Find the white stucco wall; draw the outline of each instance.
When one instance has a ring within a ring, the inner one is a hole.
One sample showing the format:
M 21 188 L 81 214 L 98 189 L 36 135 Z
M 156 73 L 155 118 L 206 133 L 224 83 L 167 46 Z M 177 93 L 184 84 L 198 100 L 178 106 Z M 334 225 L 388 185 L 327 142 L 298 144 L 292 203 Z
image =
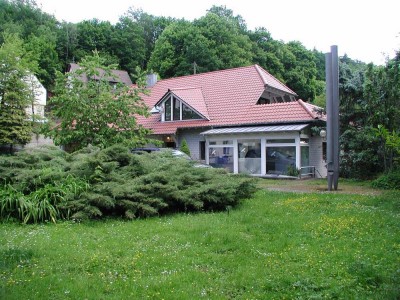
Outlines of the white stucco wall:
M 323 158 L 323 141 L 321 137 L 317 136 L 313 136 L 309 138 L 310 160 L 310 164 L 311 166 L 315 166 L 316 172 L 316 178 L 324 178 L 327 176 L 327 172 L 326 163 L 322 158 Z
M 39 81 L 34 74 L 30 74 L 26 76 L 25 81 L 28 85 L 28 87 L 34 95 L 35 99 L 32 108 L 32 104 L 26 108 L 27 115 L 31 116 L 33 112 L 34 114 L 42 118 L 44 118 L 44 112 L 47 99 L 47 91 L 44 87 Z
M 33 134 L 30 142 L 23 147 L 28 148 L 32 148 L 44 145 L 54 145 L 53 140 L 49 138 L 47 138 L 42 135 L 37 134 Z
M 195 129 L 193 130 L 183 130 L 178 133 L 177 138 L 177 148 L 179 149 L 183 140 L 186 139 L 187 142 L 189 147 L 192 159 L 196 160 L 200 160 L 200 141 L 205 141 L 205 140 L 204 136 L 200 134 L 202 132 L 206 130 L 204 129 Z

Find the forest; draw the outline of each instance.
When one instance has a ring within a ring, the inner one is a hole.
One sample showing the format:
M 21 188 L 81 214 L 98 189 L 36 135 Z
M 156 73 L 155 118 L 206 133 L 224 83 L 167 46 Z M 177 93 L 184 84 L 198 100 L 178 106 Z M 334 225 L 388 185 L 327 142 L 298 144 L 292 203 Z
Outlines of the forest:
M 146 72 L 157 72 L 160 78 L 165 78 L 249 65 L 258 64 L 295 91 L 301 99 L 325 107 L 325 55 L 317 49 L 308 49 L 299 41 L 286 42 L 273 38 L 267 28 L 248 29 L 245 20 L 227 7 L 219 6 L 212 6 L 205 15 L 193 21 L 155 16 L 141 10 L 130 9 L 121 16 L 116 24 L 96 19 L 85 20 L 75 24 L 58 20 L 53 16 L 43 12 L 33 0 L 0 0 L 0 44 L 5 44 L 7 35 L 19 38 L 24 59 L 28 60 L 29 69 L 36 75 L 50 93 L 55 85 L 56 72 L 65 72 L 67 65 L 72 62 L 79 62 L 86 56 L 96 50 L 107 64 L 114 64 L 131 75 L 133 82 L 137 67 Z M 356 178 L 372 177 L 383 172 L 396 169 L 400 150 L 399 141 L 400 56 L 398 52 L 394 58 L 388 59 L 383 67 L 354 60 L 346 55 L 340 58 L 340 112 L 342 176 Z

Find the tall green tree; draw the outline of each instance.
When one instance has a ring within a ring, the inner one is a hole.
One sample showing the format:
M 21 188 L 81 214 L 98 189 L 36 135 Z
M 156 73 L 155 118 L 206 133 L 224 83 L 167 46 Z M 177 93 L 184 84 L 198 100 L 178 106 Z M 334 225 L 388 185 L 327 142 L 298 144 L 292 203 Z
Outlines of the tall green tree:
M 30 141 L 32 132 L 31 124 L 26 109 L 34 101 L 33 94 L 30 89 L 26 80 L 29 69 L 32 65 L 26 59 L 26 54 L 23 48 L 23 42 L 14 34 L 9 34 L 5 33 L 3 37 L 4 42 L 0 48 L 0 145 L 9 145 L 11 153 L 14 146 L 20 144 L 24 145 Z
M 118 143 L 122 143 L 135 146 L 145 143 L 149 131 L 137 124 L 135 115 L 147 116 L 148 110 L 141 98 L 141 94 L 145 93 L 144 80 L 141 76 L 137 83 L 139 88 L 132 90 L 122 84 L 115 86 L 110 85 L 109 81 L 112 76 L 111 70 L 115 69 L 116 65 L 107 65 L 104 58 L 95 51 L 92 56 L 86 56 L 80 63 L 81 69 L 73 73 L 64 74 L 58 73 L 54 95 L 50 100 L 54 120 L 59 121 L 56 126 L 48 124 L 44 130 L 46 134 L 54 139 L 56 145 L 73 145 L 75 150 L 84 147 L 90 144 L 102 147 L 106 147 Z
M 215 51 L 217 62 L 217 69 L 225 69 L 248 65 L 252 64 L 253 56 L 251 44 L 249 37 L 244 33 L 245 25 L 244 21 L 241 22 L 242 18 L 240 16 L 234 17 L 231 12 L 224 7 L 219 8 L 214 6 L 204 17 L 194 21 L 194 25 L 198 27 L 205 38 L 210 41 L 210 47 Z
M 47 89 L 51 89 L 54 82 L 56 70 L 61 70 L 62 68 L 56 49 L 56 43 L 57 37 L 55 33 L 50 31 L 49 27 L 42 27 L 39 35 L 33 35 L 29 37 L 26 41 L 24 46 L 29 53 L 30 57 L 30 60 L 37 62 L 38 66 L 37 70 L 35 73 L 37 77 L 40 81 Z
M 157 71 L 163 77 L 170 77 L 193 74 L 194 70 L 197 72 L 204 72 L 248 65 L 252 63 L 253 56 L 251 42 L 247 35 L 243 33 L 243 24 L 239 22 L 240 18 L 232 17 L 230 11 L 219 10 L 214 7 L 207 15 L 193 22 L 182 20 L 173 23 L 165 29 L 157 41 L 153 52 L 149 62 L 148 68 Z
M 106 58 L 108 64 L 119 64 L 119 58 L 110 51 L 111 47 L 112 39 L 114 31 L 113 26 L 109 21 L 103 21 L 96 19 L 91 20 L 85 20 L 77 24 L 77 46 L 74 54 L 76 60 L 79 61 L 88 55 L 91 55 L 92 51 L 96 50 L 101 52 L 103 57 Z
M 286 49 L 292 54 L 281 57 L 281 61 L 283 62 L 285 70 L 283 76 L 286 84 L 296 92 L 303 100 L 310 101 L 314 100 L 316 95 L 322 92 L 322 86 L 317 83 L 316 77 L 318 72 L 314 60 L 313 53 L 305 48 L 300 42 L 292 41 L 285 45 Z
M 284 82 L 284 75 L 285 71 L 284 66 L 281 60 L 279 52 L 283 47 L 283 42 L 275 41 L 271 36 L 271 35 L 266 28 L 260 27 L 262 28 L 257 28 L 254 32 L 250 31 L 248 34 L 252 42 L 254 57 L 253 62 L 259 65 L 265 69 L 274 76 L 280 80 Z
M 213 49 L 209 40 L 203 36 L 199 28 L 186 21 L 182 20 L 172 24 L 165 29 L 163 33 L 157 41 L 149 63 L 148 68 L 154 70 L 159 73 L 161 77 L 165 78 L 193 74 L 194 70 L 194 61 L 197 65 L 197 72 L 202 72 L 218 69 L 218 59 L 215 50 Z
M 140 27 L 143 32 L 144 43 L 145 49 L 145 55 L 144 60 L 142 66 L 141 64 L 142 69 L 146 69 L 148 62 L 153 51 L 157 40 L 163 32 L 165 28 L 176 21 L 175 19 L 168 17 L 158 16 L 154 16 L 144 12 L 140 9 L 136 9 L 130 8 L 126 14 L 125 18 L 126 17 L 132 20 L 136 24 Z
M 109 51 L 119 59 L 119 65 L 121 69 L 128 71 L 128 73 L 133 74 L 137 66 L 143 68 L 145 64 L 144 62 L 146 53 L 144 34 L 144 29 L 130 18 L 125 16 L 120 18 L 118 23 L 114 27 Z

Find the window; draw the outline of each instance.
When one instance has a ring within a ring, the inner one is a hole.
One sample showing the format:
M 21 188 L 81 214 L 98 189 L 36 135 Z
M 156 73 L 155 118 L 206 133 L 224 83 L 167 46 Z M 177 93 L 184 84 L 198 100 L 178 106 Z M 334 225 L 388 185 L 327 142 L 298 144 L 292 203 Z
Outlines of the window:
M 301 146 L 301 166 L 304 167 L 308 167 L 310 168 L 302 168 L 301 170 L 302 174 L 308 174 L 312 172 L 312 170 L 310 167 L 309 156 L 309 147 L 307 146 Z
M 266 147 L 266 168 L 267 174 L 286 174 L 290 168 L 296 168 L 296 146 L 287 146 L 283 147 Z
M 267 144 L 274 144 L 289 143 L 295 143 L 295 139 L 268 139 L 267 142 Z
M 163 121 L 178 121 L 183 120 L 202 119 L 202 117 L 195 112 L 181 101 L 175 97 L 171 95 L 163 102 L 164 108 L 163 117 Z
M 173 105 L 173 120 L 179 120 L 181 119 L 180 110 L 180 106 L 181 104 L 179 100 L 174 97 L 172 97 Z
M 167 121 L 171 121 L 171 99 L 169 99 L 165 101 L 164 108 L 164 112 L 165 116 L 164 120 Z
M 233 140 L 219 140 L 217 141 L 211 141 L 210 140 L 209 145 L 229 145 L 233 144 Z
M 201 117 L 192 110 L 189 107 L 182 103 L 182 120 L 199 119 L 201 119 Z
M 265 97 L 260 97 L 257 103 L 258 105 L 265 104 L 269 104 L 271 102 L 270 99 L 264 98 Z
M 239 173 L 256 174 L 261 174 L 261 140 L 257 139 L 252 140 L 238 140 L 238 169 Z
M 233 146 L 231 147 L 209 147 L 209 165 L 210 165 L 217 168 L 224 168 L 230 171 L 231 172 L 233 172 L 233 163 L 234 159 L 233 154 Z

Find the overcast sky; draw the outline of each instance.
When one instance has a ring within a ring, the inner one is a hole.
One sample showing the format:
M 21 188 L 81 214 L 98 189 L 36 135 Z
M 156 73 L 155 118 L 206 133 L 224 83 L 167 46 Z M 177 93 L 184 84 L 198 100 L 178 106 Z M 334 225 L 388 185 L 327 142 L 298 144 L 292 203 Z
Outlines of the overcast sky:
M 37 0 L 38 5 L 46 12 L 54 15 L 57 19 L 75 23 L 84 20 L 96 18 L 102 20 L 107 20 L 114 24 L 131 7 L 137 9 L 141 8 L 144 12 L 157 16 L 166 16 L 191 20 L 196 19 L 206 14 L 206 10 L 215 5 L 224 5 L 233 10 L 234 15 L 241 15 L 247 23 L 248 29 L 253 30 L 257 27 L 265 27 L 271 34 L 274 39 L 286 42 L 294 40 L 299 41 L 309 49 L 315 48 L 323 52 L 330 52 L 330 45 L 338 45 L 339 55 L 346 53 L 353 59 L 361 60 L 367 63 L 384 64 L 386 56 L 393 57 L 396 50 L 400 50 L 400 1 L 396 0 L 256 0 L 200 0 L 194 1 L 168 0 L 42 0 Z

